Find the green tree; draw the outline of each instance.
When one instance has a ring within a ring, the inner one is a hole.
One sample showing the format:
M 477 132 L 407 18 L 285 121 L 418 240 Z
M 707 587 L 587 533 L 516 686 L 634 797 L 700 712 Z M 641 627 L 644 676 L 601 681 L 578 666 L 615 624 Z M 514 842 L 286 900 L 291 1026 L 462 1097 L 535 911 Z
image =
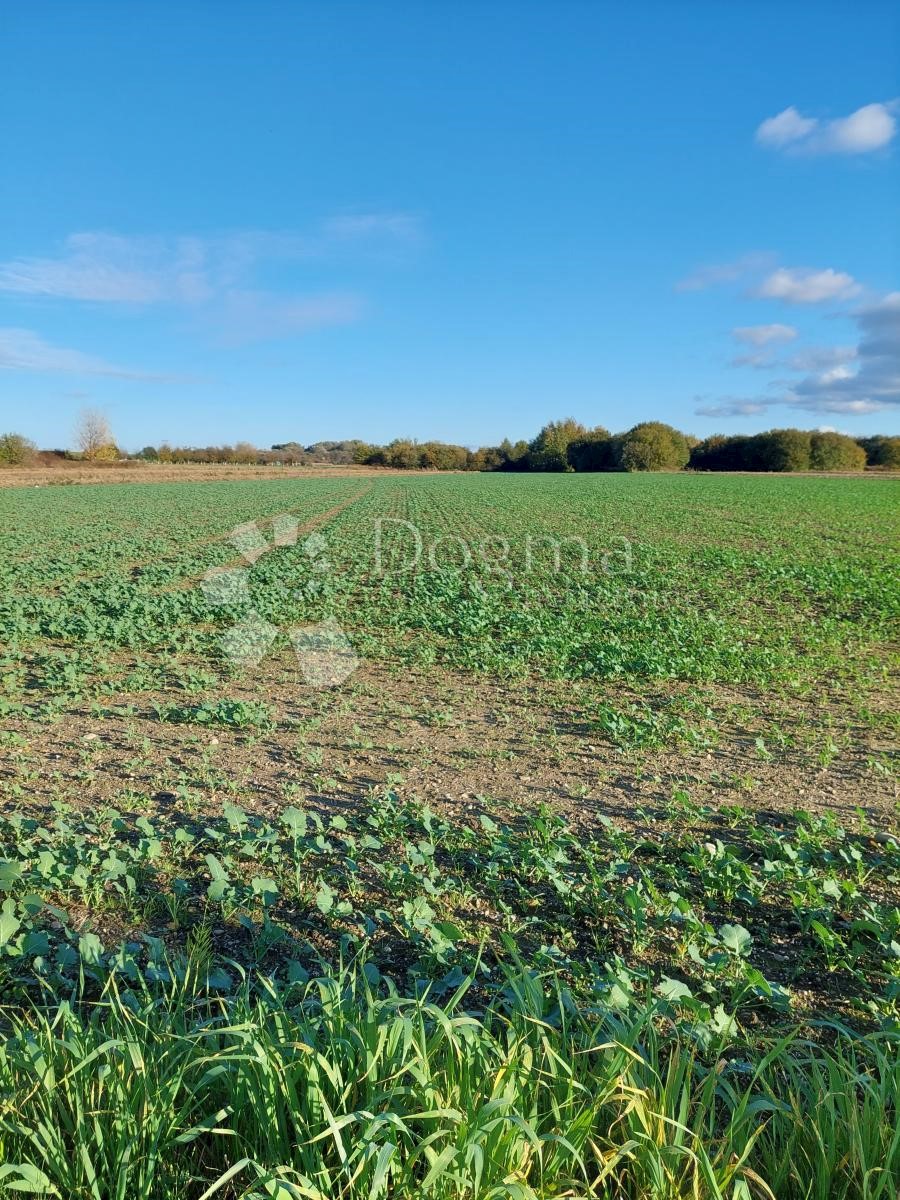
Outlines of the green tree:
M 386 465 L 399 469 L 415 469 L 419 467 L 421 455 L 420 448 L 414 441 L 407 439 L 394 439 L 385 449 L 385 457 Z
M 661 422 L 644 422 L 636 425 L 616 439 L 616 456 L 618 467 L 628 471 L 650 471 L 679 470 L 687 466 L 690 456 L 690 448 L 685 435 L 671 426 Z
M 573 418 L 569 417 L 556 421 L 552 421 L 545 425 L 537 436 L 529 445 L 528 462 L 530 470 L 551 472 L 571 470 L 567 454 L 569 444 L 573 441 L 584 437 L 587 432 L 584 426 Z
M 528 461 L 529 447 L 527 441 L 519 439 L 515 444 L 505 437 L 498 447 L 502 461 L 500 469 L 508 471 L 528 471 Z
M 866 454 L 862 447 L 850 436 L 830 431 L 812 432 L 810 439 L 810 468 L 818 471 L 861 470 L 866 467 Z
M 900 469 L 900 436 L 891 436 L 875 435 L 875 436 L 858 439 L 858 443 L 866 454 L 867 462 L 869 466 L 895 470 Z
M 792 428 L 767 431 L 758 435 L 754 438 L 760 462 L 759 470 L 778 472 L 807 471 L 811 465 L 811 432 Z
M 13 433 L 0 434 L 0 466 L 17 466 L 28 465 L 34 461 L 37 451 L 36 445 L 21 434 Z
M 581 437 L 570 442 L 567 449 L 567 457 L 570 468 L 578 472 L 587 472 L 610 471 L 616 469 L 614 442 L 608 430 L 599 425 Z

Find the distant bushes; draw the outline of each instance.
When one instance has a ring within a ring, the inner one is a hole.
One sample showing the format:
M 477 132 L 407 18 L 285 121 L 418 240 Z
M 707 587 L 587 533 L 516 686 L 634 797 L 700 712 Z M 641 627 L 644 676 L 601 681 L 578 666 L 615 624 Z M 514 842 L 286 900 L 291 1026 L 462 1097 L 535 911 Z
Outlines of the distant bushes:
M 805 431 L 797 429 L 777 429 L 758 434 L 732 436 L 714 435 L 698 443 L 691 451 L 689 465 L 692 469 L 704 471 L 759 471 L 780 472 L 862 470 L 868 465 L 884 465 L 872 463 L 863 444 L 850 436 L 830 431 Z M 871 441 L 900 441 L 900 439 L 867 439 Z
M 871 437 L 858 439 L 858 443 L 865 452 L 868 466 L 879 467 L 887 469 L 900 469 L 900 436 L 890 436 L 876 435 Z
M 498 445 L 475 449 L 452 443 L 398 438 L 382 446 L 358 440 L 322 441 L 305 446 L 295 441 L 276 444 L 266 451 L 246 442 L 200 447 L 147 446 L 128 456 L 111 441 L 93 447 L 90 457 L 95 462 L 127 459 L 171 463 L 307 466 L 320 464 L 377 466 L 401 470 L 551 472 L 721 471 L 773 472 L 856 471 L 871 468 L 900 471 L 900 437 L 879 435 L 857 439 L 834 431 L 807 431 L 793 428 L 775 429 L 751 435 L 716 434 L 699 441 L 666 423 L 655 421 L 640 422 L 623 433 L 613 434 L 601 426 L 589 428 L 570 417 L 548 422 L 530 442 L 505 439 Z M 40 451 L 20 433 L 0 434 L 0 466 L 48 465 L 48 459 L 87 458 L 87 452 Z
M 616 439 L 615 457 L 619 468 L 628 471 L 647 471 L 680 470 L 688 464 L 690 456 L 690 445 L 686 436 L 672 427 L 660 422 L 644 422 L 638 424 Z
M 14 433 L 0 434 L 0 466 L 29 466 L 37 459 L 37 448 L 34 443 L 22 435 Z

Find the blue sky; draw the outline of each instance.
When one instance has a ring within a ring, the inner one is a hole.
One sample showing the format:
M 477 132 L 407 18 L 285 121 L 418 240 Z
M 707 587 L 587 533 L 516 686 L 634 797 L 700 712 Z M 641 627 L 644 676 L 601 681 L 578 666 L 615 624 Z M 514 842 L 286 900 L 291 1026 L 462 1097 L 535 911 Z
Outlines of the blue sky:
M 900 433 L 899 13 L 894 3 L 755 2 L 429 3 L 49 3 L 7 0 L 1 52 L 6 130 L 0 193 L 0 428 L 15 428 L 45 445 L 68 445 L 80 406 L 101 407 L 122 445 L 337 438 L 435 437 L 475 444 L 532 435 L 545 420 L 568 414 L 618 431 L 641 419 L 663 419 L 698 434 L 786 425 Z

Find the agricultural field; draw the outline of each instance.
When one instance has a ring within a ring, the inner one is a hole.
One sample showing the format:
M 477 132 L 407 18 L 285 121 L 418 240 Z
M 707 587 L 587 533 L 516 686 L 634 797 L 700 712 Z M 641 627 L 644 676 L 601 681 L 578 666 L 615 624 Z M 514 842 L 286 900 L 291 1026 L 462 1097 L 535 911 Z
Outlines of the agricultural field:
M 508 1200 L 557 1197 L 892 1197 L 900 1186 L 900 867 L 895 640 L 900 612 L 900 481 L 884 478 L 661 475 L 354 475 L 11 489 L 0 492 L 0 990 L 9 1040 L 0 1052 L 0 1191 L 73 1197 Z

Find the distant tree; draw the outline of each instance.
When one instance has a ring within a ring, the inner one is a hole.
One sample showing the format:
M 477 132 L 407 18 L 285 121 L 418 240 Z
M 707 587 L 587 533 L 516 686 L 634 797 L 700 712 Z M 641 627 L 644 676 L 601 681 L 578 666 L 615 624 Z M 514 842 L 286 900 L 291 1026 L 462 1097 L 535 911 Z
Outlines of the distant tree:
M 528 452 L 528 468 L 533 471 L 541 471 L 554 472 L 571 470 L 567 455 L 569 444 L 573 441 L 584 437 L 587 431 L 584 426 L 573 418 L 569 417 L 547 423 L 529 445 Z
M 485 446 L 477 449 L 472 455 L 469 468 L 474 471 L 497 471 L 503 469 L 508 459 L 500 446 Z
M 858 443 L 865 452 L 868 466 L 895 470 L 900 469 L 900 436 L 890 436 L 876 435 L 858 439 Z
M 253 464 L 257 462 L 259 455 L 257 448 L 248 442 L 238 442 L 235 446 L 233 451 L 231 460 L 236 463 L 243 464 Z
M 766 431 L 754 437 L 760 464 L 757 469 L 774 472 L 808 471 L 811 464 L 811 432 L 791 428 Z
M 135 457 L 147 461 L 158 461 L 159 457 L 159 454 L 155 446 L 150 445 L 141 449 Z
M 746 435 L 730 435 L 714 434 L 695 444 L 690 450 L 689 467 L 694 470 L 709 471 L 752 471 L 764 469 L 760 464 L 759 449 L 756 438 Z
M 85 408 L 80 411 L 75 433 L 77 446 L 84 458 L 88 460 L 107 460 L 119 457 L 119 452 L 117 448 L 107 419 L 103 413 L 94 408 Z
M 385 449 L 385 457 L 386 465 L 398 469 L 417 469 L 420 464 L 420 449 L 416 442 L 409 439 L 394 439 Z
M 500 470 L 509 471 L 528 471 L 528 461 L 529 445 L 525 440 L 521 439 L 513 443 L 506 437 L 500 444 L 499 449 L 502 461 Z
M 352 460 L 355 464 L 360 465 L 370 464 L 373 456 L 378 448 L 372 445 L 362 441 L 357 441 L 352 452 Z
M 34 462 L 37 452 L 37 448 L 35 444 L 21 434 L 13 433 L 5 433 L 0 436 L 0 466 L 18 466 L 29 465 Z
M 619 467 L 628 471 L 649 471 L 678 470 L 688 465 L 690 450 L 684 434 L 663 422 L 644 422 L 638 424 L 616 439 L 616 456 Z
M 829 431 L 816 431 L 810 435 L 810 469 L 821 471 L 862 470 L 866 465 L 866 452 L 851 436 Z
M 567 458 L 570 468 L 578 472 L 587 472 L 610 471 L 617 469 L 616 465 L 613 440 L 608 430 L 598 425 L 581 437 L 570 442 L 567 449 Z

